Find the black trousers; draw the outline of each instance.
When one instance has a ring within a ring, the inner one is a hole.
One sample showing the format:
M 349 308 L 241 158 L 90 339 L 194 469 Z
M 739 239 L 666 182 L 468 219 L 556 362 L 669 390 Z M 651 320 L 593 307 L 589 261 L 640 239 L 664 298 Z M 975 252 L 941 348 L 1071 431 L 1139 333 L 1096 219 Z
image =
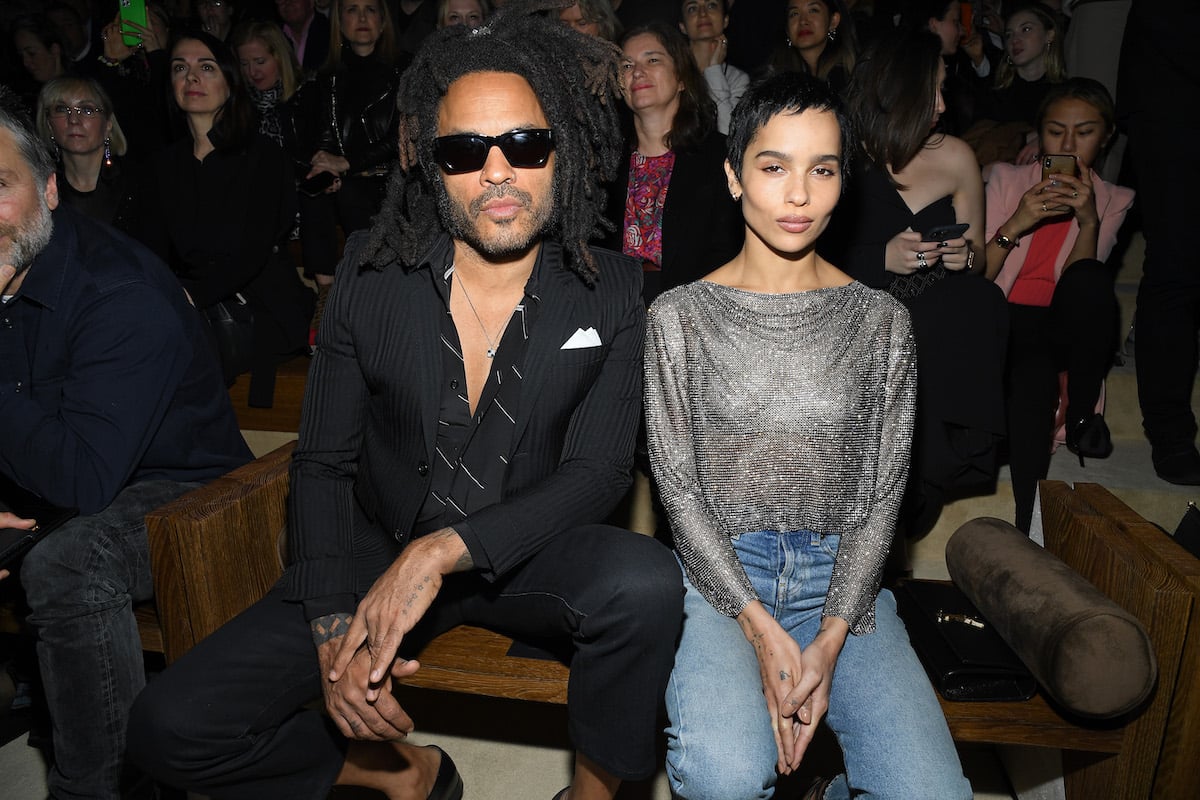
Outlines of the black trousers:
M 459 623 L 477 624 L 522 638 L 569 637 L 574 649 L 568 693 L 569 733 L 575 748 L 618 777 L 631 780 L 649 776 L 656 768 L 655 741 L 658 716 L 681 622 L 683 589 L 678 567 L 670 551 L 654 539 L 609 526 L 591 525 L 565 532 L 518 569 L 491 585 L 472 573 L 450 576 L 423 622 L 405 639 L 404 654 L 412 655 L 424 640 Z M 218 799 L 325 798 L 342 765 L 348 743 L 323 712 L 310 707 L 323 693 L 308 622 L 299 603 L 285 601 L 279 588 L 206 639 L 149 684 L 135 703 L 129 730 L 129 757 L 161 782 Z
M 1046 477 L 1049 466 L 1054 417 L 1058 398 L 1058 372 L 1068 371 L 1068 420 L 1080 419 L 1094 411 L 1104 377 L 1111 366 L 1116 346 L 1119 311 L 1113 288 L 1114 274 L 1104 263 L 1090 259 L 1072 263 L 1059 278 L 1050 307 L 1010 304 L 1010 326 L 1006 379 L 1006 407 L 1008 431 L 1009 462 L 1016 508 L 1016 527 L 1029 532 L 1037 481 Z
M 1200 207 L 1194 190 L 1200 180 L 1200 154 L 1194 147 L 1200 128 L 1173 114 L 1168 122 L 1159 111 L 1134 114 L 1129 123 L 1129 151 L 1135 171 L 1145 245 L 1143 275 L 1138 288 L 1135 335 L 1135 366 L 1144 428 L 1157 456 L 1192 448 L 1198 427 L 1190 404 L 1198 357 L 1197 335 L 1200 330 L 1200 256 L 1191 237 Z
M 346 175 L 340 190 L 331 194 L 320 194 L 314 197 L 299 193 L 300 226 L 300 240 L 303 272 L 307 275 L 334 275 L 340 256 L 338 233 L 339 226 L 344 237 L 370 226 L 372 217 L 378 212 L 386 191 L 388 176 L 360 176 Z

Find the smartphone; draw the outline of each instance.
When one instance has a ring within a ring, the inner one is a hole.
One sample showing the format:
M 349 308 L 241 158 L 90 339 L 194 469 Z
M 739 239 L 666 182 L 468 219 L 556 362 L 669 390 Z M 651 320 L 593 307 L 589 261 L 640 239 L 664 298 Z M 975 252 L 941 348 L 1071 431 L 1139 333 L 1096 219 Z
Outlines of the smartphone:
M 960 21 L 962 32 L 962 40 L 968 39 L 973 31 L 973 8 L 971 2 L 962 2 L 960 5 Z
M 940 225 L 934 226 L 922 234 L 922 241 L 937 242 L 942 242 L 961 237 L 969 229 L 969 223 L 954 223 L 956 224 Z
M 1076 157 L 1072 155 L 1056 154 L 1043 154 L 1042 159 L 1042 181 L 1048 180 L 1051 174 L 1064 174 L 1072 176 L 1078 176 L 1078 168 Z
M 145 0 L 119 0 L 119 15 L 121 22 L 131 22 L 147 28 L 147 18 L 145 4 Z M 126 46 L 132 48 L 136 47 L 142 43 L 141 36 L 129 34 L 122 23 L 121 28 L 123 41 Z
M 315 197 L 321 194 L 328 188 L 332 186 L 337 176 L 330 172 L 322 171 L 310 178 L 303 179 L 299 182 L 298 189 L 302 192 L 311 197 Z

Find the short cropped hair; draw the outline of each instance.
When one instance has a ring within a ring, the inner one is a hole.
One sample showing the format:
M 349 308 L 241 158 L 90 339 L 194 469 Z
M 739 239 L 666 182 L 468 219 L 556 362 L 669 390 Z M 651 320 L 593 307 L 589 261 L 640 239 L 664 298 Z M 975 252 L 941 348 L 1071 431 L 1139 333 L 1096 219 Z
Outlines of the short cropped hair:
M 733 110 L 726 142 L 728 162 L 738 180 L 742 179 L 743 162 L 750 143 L 761 129 L 774 117 L 781 114 L 798 114 L 810 110 L 834 113 L 838 122 L 841 139 L 840 159 L 843 191 L 849 181 L 856 144 L 853 125 L 839 95 L 823 81 L 805 73 L 795 72 L 777 72 L 752 85 Z

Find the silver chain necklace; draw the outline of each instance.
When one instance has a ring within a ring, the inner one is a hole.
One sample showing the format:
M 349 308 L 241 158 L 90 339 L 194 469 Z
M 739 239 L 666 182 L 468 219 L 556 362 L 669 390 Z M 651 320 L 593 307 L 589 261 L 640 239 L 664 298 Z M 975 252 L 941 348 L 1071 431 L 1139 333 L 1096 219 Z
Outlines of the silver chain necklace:
M 458 279 L 459 286 L 489 346 L 486 352 L 487 358 L 493 359 L 497 349 L 497 344 L 489 334 L 469 295 L 467 289 L 456 272 L 454 276 Z M 516 310 L 515 306 L 499 330 L 498 335 L 502 336 L 503 333 Z

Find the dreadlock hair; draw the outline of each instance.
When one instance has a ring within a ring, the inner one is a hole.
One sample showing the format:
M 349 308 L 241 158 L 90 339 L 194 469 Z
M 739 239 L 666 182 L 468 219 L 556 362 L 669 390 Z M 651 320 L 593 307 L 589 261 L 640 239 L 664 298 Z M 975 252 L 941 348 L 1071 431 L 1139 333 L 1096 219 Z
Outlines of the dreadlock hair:
M 605 183 L 615 178 L 623 149 L 616 109 L 620 95 L 619 67 L 623 56 L 613 43 L 577 32 L 536 12 L 568 6 L 568 0 L 513 0 L 475 31 L 456 24 L 431 33 L 400 80 L 396 103 L 401 112 L 399 169 L 393 170 L 386 196 L 373 223 L 360 266 L 380 269 L 394 262 L 414 266 L 444 227 L 439 217 L 438 199 L 446 193 L 443 176 L 432 155 L 439 107 L 451 83 L 466 75 L 479 72 L 512 73 L 525 79 L 532 88 L 555 135 L 553 195 L 554 213 L 546 235 L 564 246 L 566 265 L 588 285 L 593 285 L 597 270 L 586 243 L 613 226 L 604 220 Z

